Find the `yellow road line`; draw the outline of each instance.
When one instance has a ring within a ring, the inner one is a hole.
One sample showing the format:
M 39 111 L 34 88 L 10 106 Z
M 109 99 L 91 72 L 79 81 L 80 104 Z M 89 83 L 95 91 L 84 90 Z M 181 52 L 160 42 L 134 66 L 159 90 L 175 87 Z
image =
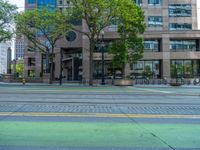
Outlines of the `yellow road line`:
M 46 117 L 50 117 L 50 116 L 54 117 L 58 116 L 56 117 L 103 117 L 120 118 L 128 118 L 126 117 L 133 118 L 185 118 L 185 119 L 189 118 L 200 119 L 200 115 L 180 115 L 162 114 L 116 114 L 98 113 L 48 113 L 42 112 L 44 113 L 38 112 L 0 112 L 0 116 L 31 116 Z

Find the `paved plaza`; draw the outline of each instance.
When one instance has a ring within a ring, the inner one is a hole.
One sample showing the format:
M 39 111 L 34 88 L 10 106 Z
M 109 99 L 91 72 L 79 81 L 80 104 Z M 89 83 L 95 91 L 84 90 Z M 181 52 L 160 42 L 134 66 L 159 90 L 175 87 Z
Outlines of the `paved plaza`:
M 93 150 L 200 150 L 200 87 L 196 86 L 175 87 L 163 86 L 140 86 L 128 87 L 98 86 L 91 87 L 84 85 L 66 85 L 60 86 L 56 85 L 32 84 L 23 86 L 20 84 L 0 84 L 0 150 Z

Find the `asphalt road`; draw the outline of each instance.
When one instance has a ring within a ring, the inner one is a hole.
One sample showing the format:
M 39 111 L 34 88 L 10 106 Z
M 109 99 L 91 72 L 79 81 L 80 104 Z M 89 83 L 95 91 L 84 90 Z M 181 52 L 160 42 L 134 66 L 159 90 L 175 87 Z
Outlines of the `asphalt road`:
M 0 150 L 79 150 L 200 150 L 200 87 L 184 87 L 180 88 L 162 87 L 104 87 L 100 86 L 91 88 L 86 86 L 41 86 L 31 85 L 27 86 L 11 85 L 0 85 Z

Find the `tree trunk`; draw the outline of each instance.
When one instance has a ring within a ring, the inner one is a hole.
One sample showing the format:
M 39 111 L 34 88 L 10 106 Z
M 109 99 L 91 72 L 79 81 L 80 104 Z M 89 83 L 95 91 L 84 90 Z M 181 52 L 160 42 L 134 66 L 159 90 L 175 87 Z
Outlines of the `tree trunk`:
M 122 69 L 122 79 L 125 79 L 125 70 L 126 66 L 127 65 L 123 64 Z
M 88 50 L 90 50 L 89 54 L 90 52 L 89 61 L 89 85 L 92 86 L 93 84 L 93 52 L 95 45 L 94 47 L 95 43 L 95 42 L 93 38 L 92 38 L 88 41 L 90 41 L 90 49 Z
M 50 61 L 51 65 L 50 72 L 49 84 L 52 84 L 53 82 L 53 76 L 54 70 L 53 65 L 54 67 L 54 60 L 53 62 L 54 58 L 54 51 L 52 47 L 52 53 L 50 53 L 51 57 L 50 55 Z

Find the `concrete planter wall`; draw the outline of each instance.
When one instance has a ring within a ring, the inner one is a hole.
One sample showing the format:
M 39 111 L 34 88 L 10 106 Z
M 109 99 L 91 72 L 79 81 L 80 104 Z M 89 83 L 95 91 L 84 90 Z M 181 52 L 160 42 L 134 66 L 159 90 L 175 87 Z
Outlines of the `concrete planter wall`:
M 47 74 L 43 74 L 43 83 L 49 83 L 50 79 L 50 74 L 46 73 Z
M 114 80 L 114 85 L 117 86 L 133 86 L 134 83 L 133 80 L 127 79 L 118 79 Z

